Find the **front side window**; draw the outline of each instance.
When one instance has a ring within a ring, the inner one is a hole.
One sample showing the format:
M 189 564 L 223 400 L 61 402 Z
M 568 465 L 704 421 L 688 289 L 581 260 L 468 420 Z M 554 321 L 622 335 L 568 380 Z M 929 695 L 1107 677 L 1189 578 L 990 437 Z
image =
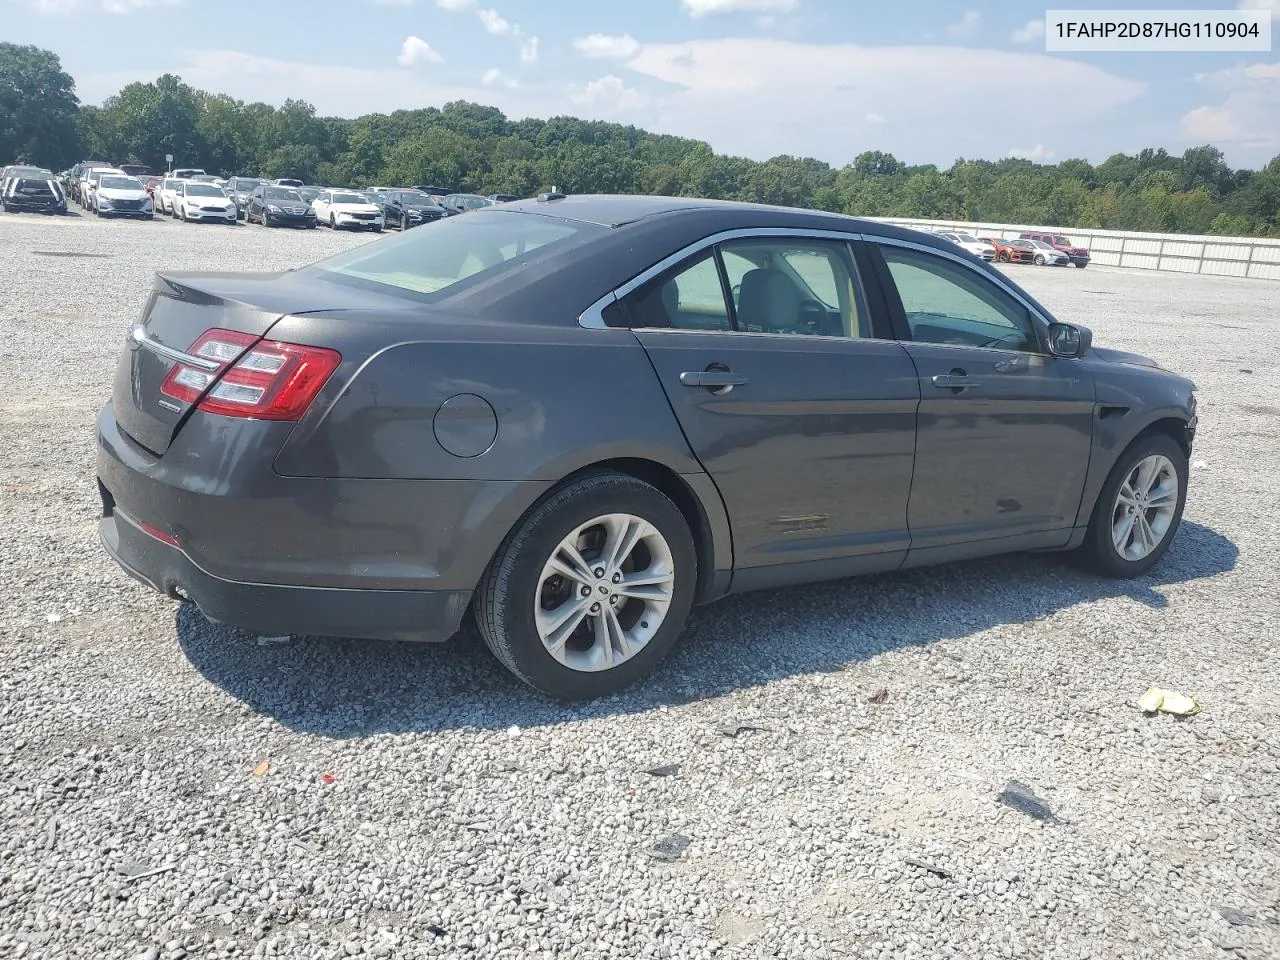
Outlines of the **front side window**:
M 913 341 L 920 342 L 1032 352 L 1038 351 L 1038 341 L 1029 312 L 1010 296 L 975 271 L 942 257 L 913 250 L 884 246 L 881 250 L 902 304 Z
M 469 278 L 509 268 L 521 269 L 548 255 L 583 244 L 608 232 L 608 227 L 535 215 L 480 210 L 475 216 L 450 218 L 427 230 L 408 231 L 375 244 L 359 247 L 308 267 L 334 280 L 379 288 L 389 287 L 417 294 L 434 294 Z

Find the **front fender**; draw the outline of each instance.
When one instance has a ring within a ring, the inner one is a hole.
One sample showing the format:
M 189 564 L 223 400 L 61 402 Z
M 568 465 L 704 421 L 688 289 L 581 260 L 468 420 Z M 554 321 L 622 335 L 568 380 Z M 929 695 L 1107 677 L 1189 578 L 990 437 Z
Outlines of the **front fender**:
M 1189 380 L 1156 368 L 1098 358 L 1091 361 L 1097 388 L 1092 454 L 1076 523 L 1077 527 L 1086 526 L 1092 516 L 1098 495 L 1121 454 L 1138 438 L 1162 421 L 1182 423 L 1189 449 L 1195 426 L 1194 384 Z

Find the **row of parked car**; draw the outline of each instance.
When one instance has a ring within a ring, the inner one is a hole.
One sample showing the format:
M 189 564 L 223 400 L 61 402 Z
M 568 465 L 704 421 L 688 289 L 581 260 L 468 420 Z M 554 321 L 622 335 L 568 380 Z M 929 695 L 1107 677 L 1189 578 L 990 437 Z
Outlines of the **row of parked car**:
M 214 221 L 233 223 L 239 220 L 270 226 L 314 227 L 321 224 L 337 229 L 365 229 L 379 232 L 386 228 L 408 229 L 489 205 L 519 199 L 510 195 L 479 196 L 423 184 L 408 188 L 372 187 L 362 190 L 307 185 L 293 178 L 269 180 L 253 177 L 218 178 L 199 168 L 179 168 L 161 177 L 138 165 L 115 165 L 87 159 L 58 175 L 30 168 L 45 183 L 52 183 L 64 210 L 68 196 L 87 211 L 101 217 L 122 216 L 152 219 L 157 213 L 187 222 Z
M 991 236 L 981 237 L 968 233 L 956 231 L 930 231 L 935 235 L 950 242 L 985 261 L 992 262 L 1061 266 L 1073 265 L 1082 269 L 1088 266 L 1090 259 L 1089 251 L 1073 244 L 1067 236 L 1038 232 L 1021 232 L 1017 238 L 1009 239 Z

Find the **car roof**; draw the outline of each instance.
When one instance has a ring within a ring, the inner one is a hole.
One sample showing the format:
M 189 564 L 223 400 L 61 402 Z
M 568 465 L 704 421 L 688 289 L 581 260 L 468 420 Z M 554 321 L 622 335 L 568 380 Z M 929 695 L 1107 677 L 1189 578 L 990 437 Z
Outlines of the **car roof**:
M 571 195 L 551 200 L 523 199 L 500 205 L 502 212 L 530 213 L 610 227 L 620 227 L 657 218 L 697 219 L 706 222 L 708 233 L 751 227 L 824 229 L 903 239 L 946 250 L 948 244 L 938 235 L 847 215 L 799 208 L 698 198 L 645 196 L 639 195 Z

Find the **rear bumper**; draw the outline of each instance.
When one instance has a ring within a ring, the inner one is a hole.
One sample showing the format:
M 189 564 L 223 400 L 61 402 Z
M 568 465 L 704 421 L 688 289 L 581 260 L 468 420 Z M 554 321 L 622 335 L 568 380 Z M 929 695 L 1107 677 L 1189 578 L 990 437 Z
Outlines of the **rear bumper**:
M 528 507 L 552 485 L 544 481 L 392 480 L 283 476 L 273 463 L 295 423 L 233 420 L 195 411 L 160 457 L 144 449 L 123 432 L 109 403 L 98 418 L 97 471 L 103 505 L 102 540 L 107 550 L 128 573 L 164 594 L 188 596 L 211 618 L 255 631 L 402 640 L 442 640 L 455 633 L 473 592 L 499 543 Z M 177 540 L 178 548 L 144 531 L 144 523 Z
M 190 598 L 207 618 L 261 634 L 283 634 L 442 642 L 455 633 L 472 595 L 470 591 L 407 591 L 316 588 L 222 580 L 199 567 L 179 549 L 147 535 L 130 517 L 115 509 L 99 522 L 99 537 L 108 554 L 134 579 L 174 599 Z

